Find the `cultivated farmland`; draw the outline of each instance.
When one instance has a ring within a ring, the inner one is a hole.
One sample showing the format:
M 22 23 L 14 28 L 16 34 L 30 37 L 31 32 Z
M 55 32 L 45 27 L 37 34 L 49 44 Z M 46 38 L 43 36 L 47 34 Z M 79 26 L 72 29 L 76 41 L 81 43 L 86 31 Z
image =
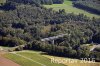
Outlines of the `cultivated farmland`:
M 42 56 L 41 52 L 31 51 L 24 51 L 22 52 L 16 52 L 16 54 L 14 53 L 10 53 L 5 55 L 5 57 L 21 65 L 22 66 L 66 66 L 62 64 L 51 63 L 51 60 L 43 56 Z
M 99 66 L 100 64 L 100 63 L 81 63 L 80 64 L 81 60 L 75 59 L 73 59 L 62 57 L 53 56 L 47 55 L 45 53 L 37 51 L 20 51 L 18 52 L 13 52 L 5 55 L 5 57 L 21 65 L 22 66 L 30 66 L 28 65 L 33 66 L 75 66 L 73 65 L 80 66 L 80 65 L 83 66 Z M 63 59 L 70 60 L 77 60 L 77 63 L 73 63 L 65 62 L 61 64 L 55 63 L 51 63 L 51 60 L 49 60 L 53 58 L 58 59 L 60 59 L 65 60 Z

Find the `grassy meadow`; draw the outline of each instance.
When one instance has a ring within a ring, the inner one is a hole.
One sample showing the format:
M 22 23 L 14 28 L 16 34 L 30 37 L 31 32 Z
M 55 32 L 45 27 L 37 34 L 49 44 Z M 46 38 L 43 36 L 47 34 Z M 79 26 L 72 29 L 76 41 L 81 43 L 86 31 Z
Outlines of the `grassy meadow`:
M 41 52 L 36 52 L 36 51 L 16 52 L 18 55 L 21 55 L 21 56 L 17 56 L 17 55 L 10 53 L 5 55 L 5 57 L 21 65 L 21 66 L 66 66 L 62 64 L 57 64 L 57 63 L 51 63 L 51 60 L 43 56 L 42 56 Z M 23 56 L 28 58 L 31 59 L 31 60 L 28 60 L 28 59 L 21 57 L 21 56 Z M 32 60 L 32 61 L 31 61 Z
M 46 55 L 46 54 L 44 54 L 43 52 L 39 52 L 39 51 L 28 51 L 27 49 L 26 51 L 19 51 L 19 52 L 16 52 L 18 55 L 21 55 L 21 56 L 18 56 L 16 54 L 10 53 L 4 55 L 4 57 L 8 58 L 9 59 L 21 65 L 21 66 L 99 66 L 100 65 L 100 63 L 80 63 L 82 61 L 77 59 L 70 59 L 70 58 L 65 58 L 65 57 L 50 56 L 50 55 Z M 70 60 L 77 60 L 77 63 L 69 63 L 69 62 L 65 62 L 60 64 L 57 63 L 51 63 L 51 60 L 52 58 L 56 58 L 56 59 L 64 60 L 64 59 L 69 60 L 70 59 Z M 28 59 L 21 57 L 21 56 L 27 57 L 27 58 L 32 59 L 33 61 L 29 60 Z M 38 64 L 38 63 L 41 63 L 41 64 Z M 38 63 L 36 63 L 37 61 Z M 40 65 L 43 64 L 43 65 Z M 35 62 L 34 61 L 35 61 Z
M 7 1 L 5 0 L 0 0 L 0 3 L 5 3 Z
M 53 10 L 58 11 L 60 9 L 66 9 L 64 10 L 68 13 L 73 13 L 77 14 L 82 13 L 86 15 L 87 15 L 87 16 L 92 18 L 93 17 L 100 18 L 100 15 L 93 14 L 81 9 L 79 9 L 75 7 L 73 7 L 72 1 L 66 0 L 65 1 L 63 4 L 59 4 L 47 5 L 43 5 L 47 8 L 53 8 Z
M 100 63 L 98 62 L 99 63 L 95 62 L 97 63 L 92 63 L 86 62 L 86 63 L 81 60 L 68 58 L 62 57 L 58 57 L 54 56 L 44 55 L 46 57 L 50 59 L 53 58 L 61 60 L 66 60 L 64 59 L 72 61 L 72 62 L 63 62 L 62 64 L 66 65 L 67 66 L 100 66 Z M 73 62 L 73 61 L 74 61 L 75 62 Z M 76 61 L 77 61 L 77 62 L 76 63 Z

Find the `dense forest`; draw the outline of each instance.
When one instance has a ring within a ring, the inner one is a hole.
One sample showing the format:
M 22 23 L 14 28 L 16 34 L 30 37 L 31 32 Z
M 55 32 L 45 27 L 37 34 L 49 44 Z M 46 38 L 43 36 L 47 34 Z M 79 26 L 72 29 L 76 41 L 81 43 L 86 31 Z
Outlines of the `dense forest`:
M 85 1 L 81 0 L 75 0 L 77 1 L 73 1 L 73 6 L 78 8 L 83 9 L 90 12 L 97 14 L 99 14 L 100 16 L 100 6 L 99 8 L 100 4 L 100 1 L 98 0 L 83 0 Z
M 85 57 L 83 58 L 89 57 L 96 58 L 96 61 L 100 61 L 100 52 L 96 51 L 92 52 L 91 53 L 88 47 L 82 45 L 89 44 L 96 44 L 94 43 L 100 44 L 100 18 L 94 18 L 94 17 L 90 19 L 90 18 L 83 14 L 80 14 L 76 15 L 73 13 L 66 13 L 64 9 L 60 9 L 59 11 L 55 11 L 51 9 L 53 8 L 48 9 L 39 4 L 38 4 L 34 2 L 30 4 L 30 3 L 17 2 L 15 1 L 19 1 L 18 0 L 14 0 L 15 2 L 11 1 L 9 1 L 1 6 L 0 7 L 1 10 L 4 10 L 0 12 L 0 46 L 4 46 L 13 47 L 18 46 L 20 47 L 15 50 L 31 49 L 29 50 L 39 50 L 47 52 L 49 54 L 60 56 L 62 56 L 74 58 L 78 58 Z M 44 38 L 54 36 L 61 34 L 67 34 L 65 33 L 70 34 L 58 39 L 56 39 L 54 44 L 52 44 L 48 42 L 42 42 L 41 39 Z M 20 45 L 25 45 L 25 47 L 21 47 Z M 25 0 L 28 1 L 30 0 Z M 37 1 L 39 0 L 35 0 Z M 97 48 L 96 50 L 98 50 Z

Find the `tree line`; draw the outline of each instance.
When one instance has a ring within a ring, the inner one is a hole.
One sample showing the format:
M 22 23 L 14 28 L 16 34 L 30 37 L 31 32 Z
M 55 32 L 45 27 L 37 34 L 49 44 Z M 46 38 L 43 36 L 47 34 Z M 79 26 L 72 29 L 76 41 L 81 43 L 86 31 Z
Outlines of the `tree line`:
M 99 5 L 100 7 L 100 2 L 97 0 L 83 0 L 85 1 L 79 0 L 75 0 L 77 1 L 73 1 L 73 6 L 78 8 L 83 9 L 90 12 L 97 14 L 99 14 L 100 16 L 100 9 Z
M 56 4 L 61 4 L 65 1 L 63 0 L 9 0 L 7 1 L 11 1 L 19 3 L 26 3 L 24 4 L 30 3 L 31 4 L 35 2 L 35 3 L 42 4 L 49 4 L 47 5 Z

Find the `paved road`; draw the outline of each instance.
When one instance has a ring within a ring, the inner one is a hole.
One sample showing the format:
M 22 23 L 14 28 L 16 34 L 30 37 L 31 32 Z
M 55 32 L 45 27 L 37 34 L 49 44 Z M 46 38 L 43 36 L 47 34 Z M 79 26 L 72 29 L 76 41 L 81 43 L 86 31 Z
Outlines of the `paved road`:
M 65 37 L 63 36 L 68 35 L 70 36 L 70 34 L 62 34 L 60 35 L 59 35 L 51 37 L 41 39 L 41 41 L 48 41 L 57 39 L 61 37 Z
M 95 50 L 94 49 L 99 47 L 100 49 L 100 44 L 96 45 L 95 45 L 89 50 L 91 51 Z

